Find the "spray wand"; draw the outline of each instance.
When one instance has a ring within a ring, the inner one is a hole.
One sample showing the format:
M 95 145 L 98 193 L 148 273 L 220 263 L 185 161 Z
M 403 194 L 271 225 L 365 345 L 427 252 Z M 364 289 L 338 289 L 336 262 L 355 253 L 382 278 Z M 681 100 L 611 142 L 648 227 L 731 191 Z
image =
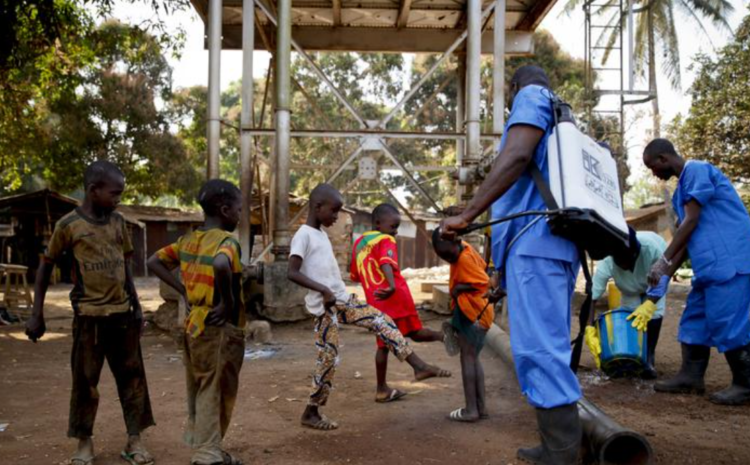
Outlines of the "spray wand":
M 456 232 L 458 236 L 465 235 L 472 232 L 486 228 L 486 227 L 513 220 L 525 216 L 554 216 L 570 212 L 571 208 L 566 209 L 548 210 L 531 210 L 517 213 L 506 216 L 482 223 L 472 223 L 464 229 Z

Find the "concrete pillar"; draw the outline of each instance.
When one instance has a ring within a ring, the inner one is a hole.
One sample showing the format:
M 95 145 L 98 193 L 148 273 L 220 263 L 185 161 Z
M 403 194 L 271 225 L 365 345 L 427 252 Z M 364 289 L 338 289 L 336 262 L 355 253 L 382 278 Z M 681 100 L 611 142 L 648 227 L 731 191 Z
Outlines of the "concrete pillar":
M 249 132 L 243 131 L 252 128 L 253 122 L 254 83 L 253 78 L 254 28 L 254 0 L 243 0 L 242 29 L 243 65 L 241 95 L 241 122 L 240 159 L 240 188 L 242 192 L 242 214 L 239 226 L 239 235 L 242 254 L 241 260 L 244 265 L 249 265 L 251 256 L 250 243 L 251 227 L 250 214 L 252 194 L 253 166 L 253 139 Z
M 291 83 L 290 74 L 291 48 L 291 0 L 278 0 L 278 11 L 277 43 L 275 84 L 276 92 L 276 109 L 275 120 L 276 126 L 275 151 L 276 163 L 275 167 L 276 177 L 275 221 L 273 253 L 276 261 L 283 261 L 288 259 L 290 239 L 289 222 L 290 158 L 290 107 L 291 103 L 290 92 Z
M 208 15 L 208 40 L 209 62 L 208 98 L 207 133 L 208 156 L 207 165 L 207 179 L 214 179 L 219 177 L 220 143 L 221 126 L 220 113 L 220 63 L 222 27 L 222 0 L 209 0 Z

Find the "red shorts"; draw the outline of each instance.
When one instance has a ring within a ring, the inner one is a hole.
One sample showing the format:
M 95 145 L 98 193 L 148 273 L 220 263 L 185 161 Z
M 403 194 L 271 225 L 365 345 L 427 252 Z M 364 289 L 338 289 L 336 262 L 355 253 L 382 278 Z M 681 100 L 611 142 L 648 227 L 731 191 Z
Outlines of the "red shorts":
M 406 336 L 423 328 L 422 322 L 417 314 L 413 314 L 400 318 L 394 320 L 397 327 L 403 336 L 407 337 Z M 387 348 L 380 338 L 376 338 L 377 346 L 379 348 Z

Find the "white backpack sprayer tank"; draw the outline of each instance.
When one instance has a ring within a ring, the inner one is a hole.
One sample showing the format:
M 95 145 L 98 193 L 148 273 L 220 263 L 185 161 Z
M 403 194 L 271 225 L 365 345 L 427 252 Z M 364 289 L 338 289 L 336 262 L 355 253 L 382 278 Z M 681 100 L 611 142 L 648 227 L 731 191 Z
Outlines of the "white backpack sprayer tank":
M 601 259 L 612 253 L 613 247 L 628 246 L 628 228 L 625 220 L 619 186 L 616 161 L 609 150 L 581 132 L 576 126 L 570 107 L 564 103 L 555 104 L 556 124 L 548 141 L 549 189 L 559 209 L 564 213 L 550 218 L 549 222 L 552 232 L 570 239 L 584 247 L 593 259 Z

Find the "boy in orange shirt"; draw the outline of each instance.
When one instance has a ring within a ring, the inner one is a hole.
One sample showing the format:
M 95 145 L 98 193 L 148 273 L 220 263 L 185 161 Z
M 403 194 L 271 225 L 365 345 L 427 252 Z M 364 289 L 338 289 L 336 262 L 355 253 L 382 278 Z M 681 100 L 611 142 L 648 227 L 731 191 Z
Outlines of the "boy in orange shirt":
M 488 417 L 485 400 L 484 371 L 479 357 L 487 332 L 494 320 L 494 310 L 488 298 L 490 287 L 490 279 L 486 272 L 487 264 L 477 251 L 466 242 L 446 240 L 440 237 L 440 230 L 435 229 L 432 238 L 434 250 L 440 258 L 450 263 L 450 277 L 449 284 L 453 307 L 453 317 L 450 323 L 455 331 L 460 353 L 466 407 L 454 410 L 447 416 L 451 420 L 465 422 L 474 422 Z
M 353 281 L 362 283 L 368 304 L 391 317 L 401 333 L 415 342 L 443 341 L 442 333 L 423 327 L 406 281 L 402 276 L 398 264 L 397 244 L 395 239 L 401 220 L 398 210 L 390 204 L 384 203 L 375 208 L 372 213 L 372 224 L 373 230 L 365 233 L 356 241 L 353 248 L 350 273 Z M 406 392 L 390 388 L 386 380 L 387 373 L 388 351 L 387 347 L 381 339 L 377 337 L 376 367 L 377 385 L 376 402 L 383 403 L 397 400 L 405 396 Z M 440 370 L 438 376 L 444 377 L 451 376 L 448 371 Z

